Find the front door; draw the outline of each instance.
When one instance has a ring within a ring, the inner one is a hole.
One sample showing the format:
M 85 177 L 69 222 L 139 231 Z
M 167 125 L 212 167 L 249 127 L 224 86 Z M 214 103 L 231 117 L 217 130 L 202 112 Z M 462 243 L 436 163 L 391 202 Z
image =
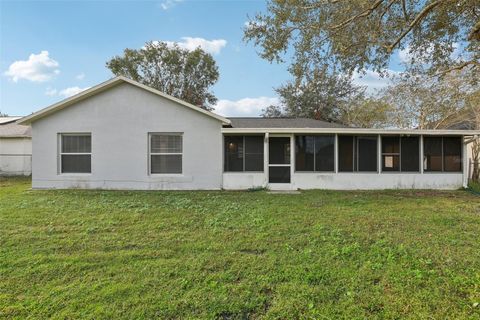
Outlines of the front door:
M 291 171 L 291 152 L 290 137 L 269 137 L 269 183 L 281 183 L 286 184 L 290 183 L 291 177 L 290 175 Z

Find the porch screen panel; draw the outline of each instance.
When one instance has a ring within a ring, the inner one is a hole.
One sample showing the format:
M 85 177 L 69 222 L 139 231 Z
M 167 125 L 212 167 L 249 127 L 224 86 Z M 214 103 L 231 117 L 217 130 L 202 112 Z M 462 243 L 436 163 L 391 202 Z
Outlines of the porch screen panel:
M 243 136 L 224 136 L 225 145 L 225 149 L 224 170 L 227 172 L 239 172 L 243 171 L 244 153 Z
M 424 137 L 424 170 L 428 172 L 439 172 L 443 171 L 443 167 L 442 152 L 443 154 L 442 145 L 442 137 Z
M 264 136 L 245 136 L 245 148 L 244 146 L 245 152 L 245 171 L 264 171 Z
M 358 171 L 365 172 L 377 172 L 377 137 L 358 137 Z
M 418 172 L 421 171 L 419 167 L 420 163 L 419 138 L 420 137 L 401 137 L 401 172 Z
M 315 136 L 315 171 L 324 172 L 330 172 L 334 171 L 335 154 L 335 147 L 334 149 L 335 140 L 335 136 Z
M 354 171 L 354 136 L 338 136 L 338 164 L 340 172 L 350 172 Z
M 449 172 L 462 172 L 462 141 L 460 137 L 443 137 L 444 159 L 444 171 Z
M 385 136 L 381 138 L 382 142 L 382 171 L 400 171 L 400 137 L 395 137 Z
M 296 159 L 295 165 L 296 167 L 296 171 L 314 171 L 314 165 L 315 165 L 314 161 L 315 149 L 315 140 L 314 136 L 295 136 L 295 143 L 296 147 L 295 151 Z

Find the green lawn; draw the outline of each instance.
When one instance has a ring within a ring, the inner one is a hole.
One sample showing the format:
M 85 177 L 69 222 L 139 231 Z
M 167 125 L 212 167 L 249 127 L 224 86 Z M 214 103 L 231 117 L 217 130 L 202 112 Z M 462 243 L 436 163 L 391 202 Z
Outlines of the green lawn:
M 305 191 L 298 195 L 272 195 L 265 192 L 128 192 L 102 191 L 32 191 L 28 180 L 13 179 L 0 181 L 0 318 L 121 319 L 155 318 L 248 319 L 285 319 L 294 318 L 317 319 L 480 319 L 480 197 L 465 191 L 444 192 L 422 191 L 346 192 L 320 191 Z

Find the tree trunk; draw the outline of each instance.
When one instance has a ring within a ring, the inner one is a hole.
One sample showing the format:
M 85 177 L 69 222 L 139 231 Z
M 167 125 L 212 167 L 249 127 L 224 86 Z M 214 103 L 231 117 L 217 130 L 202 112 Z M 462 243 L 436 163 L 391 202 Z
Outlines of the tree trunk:
M 478 138 L 473 142 L 472 151 L 473 170 L 472 173 L 472 181 L 476 182 L 480 182 L 480 138 Z

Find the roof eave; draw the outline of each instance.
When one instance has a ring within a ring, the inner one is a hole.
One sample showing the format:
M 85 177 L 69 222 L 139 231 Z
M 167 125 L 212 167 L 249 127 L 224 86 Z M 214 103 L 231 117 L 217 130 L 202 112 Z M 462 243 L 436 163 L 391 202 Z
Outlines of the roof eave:
M 38 111 L 30 115 L 17 120 L 16 123 L 22 125 L 29 125 L 33 122 L 65 108 L 73 104 L 110 88 L 124 82 L 128 83 L 175 102 L 211 117 L 212 117 L 220 121 L 224 124 L 231 124 L 230 120 L 206 110 L 174 97 L 122 76 L 118 76 L 79 93 L 75 95 Z
M 358 128 L 350 128 L 345 128 L 222 128 L 222 133 L 280 133 L 284 134 L 291 133 L 339 133 L 362 134 L 385 134 L 408 135 L 462 135 L 467 136 L 480 134 L 480 130 L 428 130 L 406 129 L 380 129 Z

